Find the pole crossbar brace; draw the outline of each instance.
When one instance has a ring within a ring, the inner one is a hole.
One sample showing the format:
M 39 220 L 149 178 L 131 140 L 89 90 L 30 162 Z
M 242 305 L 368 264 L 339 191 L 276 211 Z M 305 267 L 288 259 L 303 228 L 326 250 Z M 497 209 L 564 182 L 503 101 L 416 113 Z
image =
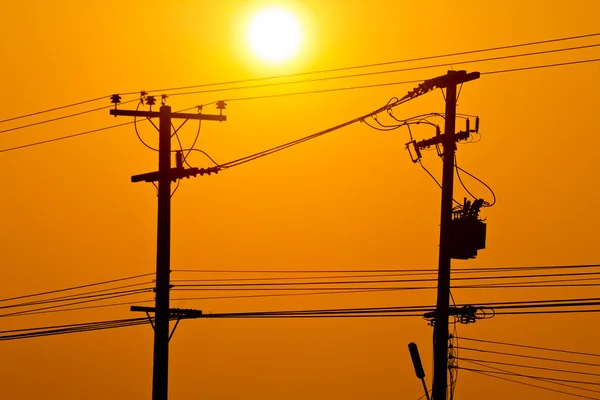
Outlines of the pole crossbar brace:
M 169 336 L 169 342 L 172 337 L 181 319 L 193 319 L 201 317 L 203 315 L 201 310 L 190 309 L 170 308 L 170 319 L 176 318 L 176 322 Z M 155 330 L 154 324 L 150 316 L 149 312 L 155 312 L 155 307 L 131 306 L 129 311 L 138 312 L 145 312 L 154 330 Z

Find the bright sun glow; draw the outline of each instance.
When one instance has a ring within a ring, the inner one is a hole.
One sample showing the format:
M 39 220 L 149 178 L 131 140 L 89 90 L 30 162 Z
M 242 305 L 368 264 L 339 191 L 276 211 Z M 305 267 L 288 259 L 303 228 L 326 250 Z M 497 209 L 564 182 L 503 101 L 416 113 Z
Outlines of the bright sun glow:
M 302 40 L 302 33 L 297 19 L 289 12 L 283 9 L 274 7 L 261 10 L 256 14 L 250 24 L 248 34 L 248 40 L 254 54 L 264 60 L 272 62 L 280 62 L 290 58 L 298 51 Z

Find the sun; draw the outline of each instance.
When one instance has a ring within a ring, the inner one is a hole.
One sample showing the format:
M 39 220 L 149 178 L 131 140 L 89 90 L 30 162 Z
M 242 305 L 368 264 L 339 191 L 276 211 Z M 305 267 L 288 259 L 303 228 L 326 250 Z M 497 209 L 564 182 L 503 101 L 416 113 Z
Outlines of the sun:
M 289 59 L 297 53 L 300 47 L 302 40 L 302 31 L 298 21 L 293 14 L 283 8 L 275 7 L 270 7 L 262 10 L 255 14 L 249 26 L 247 36 L 249 44 L 254 54 L 265 61 L 275 63 L 284 61 Z

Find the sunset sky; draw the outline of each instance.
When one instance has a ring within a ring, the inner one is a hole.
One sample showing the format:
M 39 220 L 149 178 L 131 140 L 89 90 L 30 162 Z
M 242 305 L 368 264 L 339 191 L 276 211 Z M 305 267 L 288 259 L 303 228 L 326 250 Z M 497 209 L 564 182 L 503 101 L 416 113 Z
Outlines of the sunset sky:
M 457 112 L 480 117 L 480 134 L 457 148 L 458 165 L 490 185 L 498 201 L 481 212 L 487 223 L 487 247 L 473 260 L 452 262 L 455 269 L 478 268 L 594 264 L 600 262 L 597 230 L 600 225 L 598 177 L 600 62 L 599 3 L 593 0 L 480 2 L 358 0 L 302 1 L 41 1 L 6 4 L 0 17 L 2 108 L 0 112 L 0 164 L 3 186 L 0 202 L 2 271 L 0 307 L 16 303 L 8 298 L 147 274 L 137 278 L 82 290 L 81 294 L 135 284 L 137 289 L 153 287 L 156 251 L 156 190 L 150 183 L 131 183 L 130 176 L 157 170 L 157 154 L 140 143 L 132 124 L 38 145 L 23 146 L 134 121 L 109 115 L 111 94 L 122 95 L 121 109 L 136 109 L 140 91 L 169 95 L 166 101 L 175 111 L 203 105 L 203 113 L 218 114 L 214 102 L 225 99 L 227 122 L 203 121 L 196 146 L 220 164 L 235 160 L 359 117 L 401 97 L 421 81 L 455 70 L 479 71 L 482 77 L 461 87 Z M 180 280 L 284 278 L 359 280 L 435 279 L 435 275 L 408 276 L 401 271 L 437 269 L 441 189 L 404 149 L 410 138 L 406 128 L 383 132 L 359 123 L 214 175 L 183 180 L 172 198 L 172 307 L 200 309 L 207 313 L 435 305 L 436 290 L 390 290 L 316 295 L 319 290 L 277 291 L 176 290 Z M 424 394 L 406 349 L 409 342 L 418 343 L 429 388 L 432 380 L 432 328 L 421 317 L 383 318 L 209 319 L 181 321 L 170 343 L 170 399 L 258 400 L 417 399 Z M 1 342 L 2 399 L 149 399 L 151 395 L 153 330 L 146 325 Z M 503 315 L 456 328 L 462 337 L 600 354 L 597 313 Z M 2 317 L 0 337 L 10 330 L 142 317 L 129 311 L 129 304 L 152 305 L 152 292 L 77 305 L 103 307 Z M 250 39 L 253 17 L 272 6 L 287 12 L 300 31 L 287 57 L 260 57 Z M 597 287 L 458 289 L 451 291 L 457 304 L 587 298 L 599 297 Z M 496 379 L 469 371 L 459 371 L 455 399 L 562 399 L 574 397 Z M 444 111 L 444 98 L 439 89 L 393 109 L 397 119 Z M 503 358 L 499 355 L 461 351 L 458 367 L 477 368 L 460 357 L 600 373 L 597 367 Z M 586 38 L 407 62 L 399 61 L 593 34 Z M 459 346 L 560 358 L 566 356 L 464 341 Z M 434 150 L 423 152 L 422 164 L 439 180 L 442 163 Z M 141 137 L 150 147 L 159 145 L 157 131 L 145 120 L 136 124 Z M 178 133 L 185 149 L 192 145 L 199 124 L 189 120 Z M 483 185 L 463 174 L 468 191 L 491 202 L 493 197 Z M 600 393 L 520 379 L 525 382 L 597 398 Z M 416 140 L 432 137 L 436 130 L 426 124 L 410 127 Z M 192 152 L 187 160 L 194 167 L 214 166 L 201 152 Z M 389 283 L 346 285 L 348 289 L 407 286 Z M 600 268 L 584 270 L 541 270 L 533 274 L 600 272 Z M 563 375 L 564 379 L 600 383 L 599 376 Z M 532 375 L 557 377 L 546 370 L 517 370 Z M 539 69 L 517 69 L 578 61 L 587 62 Z M 81 102 L 85 103 L 24 118 L 14 118 Z M 469 196 L 456 181 L 455 199 Z M 598 358 L 572 358 L 599 365 Z M 361 271 L 398 270 L 394 275 Z M 391 124 L 392 118 L 383 112 L 379 121 Z M 565 51 L 524 56 L 559 48 Z M 526 273 L 512 270 L 494 277 Z M 444 127 L 441 117 L 427 119 Z M 464 129 L 464 119 L 457 119 L 457 129 Z M 23 309 L 4 308 L 0 315 Z

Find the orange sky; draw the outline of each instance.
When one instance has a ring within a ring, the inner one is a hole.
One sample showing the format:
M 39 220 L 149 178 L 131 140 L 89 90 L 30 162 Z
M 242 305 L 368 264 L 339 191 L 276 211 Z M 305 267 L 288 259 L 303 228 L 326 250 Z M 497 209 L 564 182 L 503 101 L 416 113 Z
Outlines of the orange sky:
M 429 56 L 597 32 L 597 1 L 546 2 L 508 0 L 493 6 L 474 1 L 449 2 L 355 1 L 263 1 L 91 2 L 59 1 L 12 2 L 4 7 L 0 25 L 2 41 L 2 119 L 110 94 L 220 82 Z M 409 138 L 405 129 L 382 133 L 358 124 L 285 151 L 212 176 L 183 181 L 172 201 L 172 269 L 409 269 L 436 268 L 440 190 L 403 149 Z M 458 268 L 598 263 L 597 230 L 600 222 L 596 159 L 599 146 L 595 114 L 600 83 L 597 62 L 572 66 L 484 76 L 462 88 L 458 111 L 481 116 L 481 142 L 459 146 L 459 164 L 491 185 L 499 201 L 481 214 L 488 219 L 487 248 L 474 260 L 452 262 Z M 151 184 L 130 184 L 130 175 L 156 170 L 157 156 L 139 142 L 131 125 L 67 140 L 0 154 L 4 187 L 0 202 L 3 298 L 152 272 L 155 268 L 156 196 Z M 431 385 L 431 328 L 421 319 L 227 320 L 184 321 L 171 342 L 170 399 L 417 399 L 424 392 L 414 375 L 406 345 L 416 341 Z M 151 393 L 152 329 L 144 327 L 2 342 L 2 398 L 148 399 Z M 229 101 L 226 123 L 204 122 L 198 147 L 222 163 L 327 128 L 378 108 L 394 96 L 404 96 L 411 84 L 249 101 Z M 417 66 L 449 62 L 441 68 L 240 91 L 170 97 L 168 102 L 175 110 L 231 98 L 376 84 L 434 77 L 454 68 L 480 72 L 600 57 L 598 48 L 491 62 L 451 65 L 465 60 L 599 42 L 594 38 L 574 42 L 413 63 Z M 595 315 L 502 316 L 458 329 L 465 336 L 600 353 Z M 435 303 L 435 291 L 174 302 L 175 307 L 197 308 L 209 312 L 418 305 Z M 306 31 L 305 47 L 297 60 L 271 67 L 254 59 L 245 45 L 243 28 L 255 10 L 276 3 L 293 9 Z M 129 121 L 127 117 L 114 118 L 105 110 L 0 135 L 0 150 Z M 556 400 L 564 396 L 461 372 L 455 396 L 462 399 L 527 399 L 537 396 Z M 125 306 L 2 319 L 1 330 L 134 317 Z M 595 296 L 594 290 L 456 291 L 456 302 L 463 303 Z M 398 118 L 444 110 L 443 96 L 437 91 L 396 109 Z M 28 119 L 0 124 L 0 130 L 110 104 L 107 100 Z M 439 178 L 442 162 L 429 151 L 422 162 Z M 149 143 L 157 144 L 155 129 L 144 123 L 139 132 Z M 180 131 L 183 142 L 192 143 L 196 128 L 191 122 Z M 210 163 L 195 152 L 189 159 L 194 166 L 207 167 Z M 486 189 L 470 180 L 469 187 L 479 195 L 490 198 Z M 433 135 L 431 128 L 413 128 L 418 139 Z M 212 295 L 216 293 L 176 293 L 172 297 Z M 174 280 L 201 277 L 174 273 Z M 371 71 L 400 68 L 388 65 Z M 135 299 L 153 299 L 150 293 Z

